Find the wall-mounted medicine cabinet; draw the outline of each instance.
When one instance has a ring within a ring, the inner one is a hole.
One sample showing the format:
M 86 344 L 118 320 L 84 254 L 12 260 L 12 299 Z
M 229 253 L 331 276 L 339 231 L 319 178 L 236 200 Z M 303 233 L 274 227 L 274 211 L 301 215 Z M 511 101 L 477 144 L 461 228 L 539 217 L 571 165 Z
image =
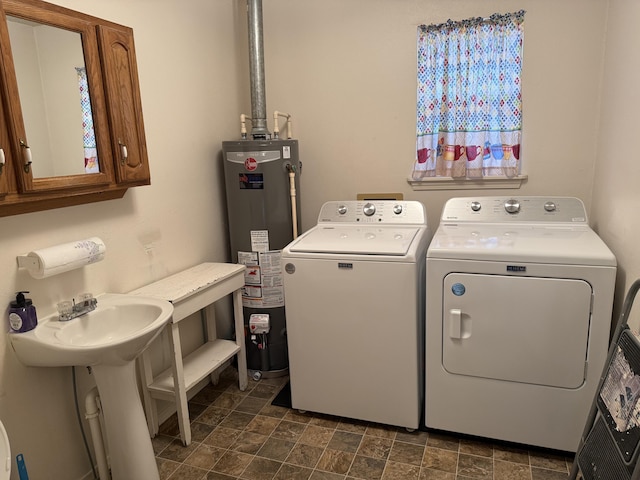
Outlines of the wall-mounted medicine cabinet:
M 150 178 L 132 28 L 121 25 L 39 0 L 0 0 L 0 216 L 11 215 L 122 197 L 129 187 L 150 184 Z

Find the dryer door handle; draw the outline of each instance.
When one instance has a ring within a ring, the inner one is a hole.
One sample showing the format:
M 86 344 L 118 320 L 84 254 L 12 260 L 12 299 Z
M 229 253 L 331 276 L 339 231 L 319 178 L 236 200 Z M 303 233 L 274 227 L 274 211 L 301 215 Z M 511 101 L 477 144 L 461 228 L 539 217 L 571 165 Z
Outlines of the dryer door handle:
M 462 338 L 462 313 L 460 309 L 449 309 L 449 334 L 451 338 L 458 338 L 458 339 Z

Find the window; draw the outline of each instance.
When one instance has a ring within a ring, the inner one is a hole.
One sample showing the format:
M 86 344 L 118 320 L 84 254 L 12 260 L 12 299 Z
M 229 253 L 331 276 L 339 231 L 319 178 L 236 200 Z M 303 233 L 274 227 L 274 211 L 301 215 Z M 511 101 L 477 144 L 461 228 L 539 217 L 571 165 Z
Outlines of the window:
M 475 18 L 458 22 L 449 21 L 440 25 L 418 26 L 417 103 L 416 156 L 410 181 L 421 181 L 439 177 L 457 180 L 476 180 L 486 178 L 512 178 L 520 175 L 522 110 L 521 79 L 524 11 L 503 15 L 495 14 L 488 18 Z

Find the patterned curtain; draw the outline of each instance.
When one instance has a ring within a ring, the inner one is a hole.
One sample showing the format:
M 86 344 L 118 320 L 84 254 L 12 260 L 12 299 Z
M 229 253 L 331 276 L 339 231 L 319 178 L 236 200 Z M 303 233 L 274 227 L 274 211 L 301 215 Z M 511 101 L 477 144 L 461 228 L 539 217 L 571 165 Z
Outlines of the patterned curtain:
M 520 173 L 520 149 L 522 104 L 521 91 L 521 77 L 524 11 L 503 15 L 495 14 L 486 19 L 476 18 L 458 22 L 449 21 L 443 24 L 418 27 L 417 114 L 417 155 L 412 174 L 414 180 L 430 177 L 477 178 L 488 176 L 514 177 Z
M 100 172 L 97 154 L 96 142 L 94 129 L 86 69 L 83 67 L 76 67 L 78 79 L 81 104 L 82 114 L 83 133 L 84 155 L 84 165 L 85 173 L 98 173 Z

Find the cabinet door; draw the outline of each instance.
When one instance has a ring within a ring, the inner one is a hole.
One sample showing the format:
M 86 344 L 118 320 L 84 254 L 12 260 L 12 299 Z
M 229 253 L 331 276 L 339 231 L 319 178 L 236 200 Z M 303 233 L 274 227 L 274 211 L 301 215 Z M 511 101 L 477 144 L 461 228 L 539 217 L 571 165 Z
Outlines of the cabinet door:
M 9 135 L 5 127 L 7 124 L 7 118 L 5 114 L 5 108 L 0 101 L 0 128 L 0 201 L 10 190 L 10 185 L 12 185 L 12 179 L 13 173 L 12 168 L 11 151 Z M 15 190 L 15 184 L 12 189 Z
M 98 30 L 108 111 L 117 178 L 118 183 L 143 185 L 151 183 L 142 115 L 142 109 L 132 29 L 126 27 L 99 25 Z

